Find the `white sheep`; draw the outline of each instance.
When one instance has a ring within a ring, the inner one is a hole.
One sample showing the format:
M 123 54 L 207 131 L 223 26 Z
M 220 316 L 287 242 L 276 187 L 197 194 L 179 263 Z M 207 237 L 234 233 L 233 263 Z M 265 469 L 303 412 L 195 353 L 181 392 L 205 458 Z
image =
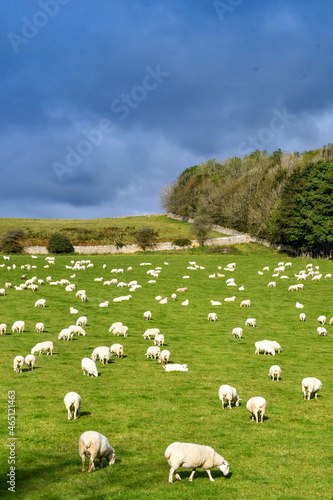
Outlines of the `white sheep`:
M 64 328 L 66 329 L 62 329 L 58 335 L 58 340 L 72 340 L 73 334 L 73 332 L 68 328 Z
M 108 362 L 111 357 L 110 351 L 108 347 L 107 348 L 100 350 L 99 355 L 99 360 L 104 364 L 108 364 Z
M 217 320 L 217 314 L 212 312 L 208 314 L 208 321 L 212 321 L 216 322 Z
M 110 326 L 109 331 L 111 334 L 114 330 L 116 328 L 123 325 L 123 323 L 121 322 L 115 322 Z
M 317 330 L 318 336 L 327 336 L 327 332 L 326 328 L 322 327 L 318 327 Z
M 111 355 L 114 354 L 119 358 L 123 358 L 124 353 L 124 349 L 122 345 L 118 343 L 117 343 L 110 346 L 110 351 Z
M 25 359 L 24 357 L 19 355 L 20 356 L 16 356 L 13 361 L 13 368 L 16 373 L 21 373 L 22 371 L 22 369 L 25 363 Z
M 333 317 L 329 320 L 329 324 L 333 324 Z
M 263 422 L 267 406 L 267 403 L 265 399 L 261 397 L 252 397 L 247 401 L 246 406 L 247 410 L 251 413 L 252 417 L 252 421 L 253 421 L 255 417 L 257 424 L 259 421 L 258 419 L 260 414 L 260 421 Z
M 271 281 L 273 282 L 269 282 L 267 286 L 271 288 L 275 288 L 276 286 L 276 281 Z
M 152 320 L 152 315 L 151 311 L 145 311 L 143 314 L 144 318 L 147 320 Z
M 181 287 L 183 288 L 179 288 L 175 291 L 178 292 L 186 292 L 188 288 L 186 287 Z
M 162 334 L 159 334 L 155 335 L 154 341 L 154 345 L 163 346 L 164 344 L 164 335 Z
M 302 303 L 296 302 L 296 308 L 300 308 L 298 309 L 303 308 L 304 308 L 304 305 L 300 304 Z
M 46 301 L 46 299 L 39 299 L 35 302 L 34 306 L 37 307 L 45 307 Z
M 158 362 L 161 363 L 163 364 L 161 365 L 167 365 L 171 356 L 171 355 L 170 351 L 166 350 L 163 350 L 159 353 L 158 358 Z
M 74 335 L 75 333 L 78 336 L 83 335 L 81 336 L 86 336 L 86 333 L 82 326 L 76 325 L 70 325 L 68 328 L 70 332 Z
M 0 324 L 0 335 L 5 335 L 7 331 L 7 325 L 5 323 L 1 323 L 3 324 Z
M 91 358 L 93 361 L 97 361 L 96 360 L 99 355 L 100 351 L 104 350 L 102 349 L 107 349 L 107 346 L 99 346 L 94 349 L 92 353 Z
M 160 301 L 159 299 L 159 304 L 167 304 L 168 300 L 166 296 L 165 298 L 161 299 Z
M 5 296 L 5 288 L 0 288 L 0 296 Z
M 46 342 L 37 343 L 31 350 L 31 354 L 33 354 L 36 352 L 40 353 L 39 354 L 40 356 L 43 352 L 47 352 L 47 355 L 51 354 L 52 356 L 53 348 L 53 342 L 51 341 L 44 341 Z
M 312 277 L 312 281 L 319 281 L 321 279 L 322 275 L 323 274 L 317 274 Z
M 89 377 L 89 375 L 93 376 L 98 377 L 98 371 L 95 362 L 89 358 L 83 358 L 81 362 L 81 369 L 83 370 L 83 374 L 86 375 L 86 372 Z
M 36 357 L 32 354 L 28 354 L 25 358 L 25 363 L 32 372 L 34 366 L 36 362 Z
M 251 306 L 251 302 L 248 298 L 247 300 L 243 300 L 240 304 L 240 307 L 249 307 Z
M 156 358 L 160 353 L 160 347 L 156 346 L 149 346 L 147 350 L 145 356 L 146 354 L 147 358 L 156 359 Z
M 75 308 L 74 307 L 70 307 L 70 313 L 73 314 L 77 314 L 78 312 L 79 311 Z
M 232 330 L 232 335 L 233 333 L 234 338 L 240 338 L 238 339 L 242 338 L 243 333 L 243 329 L 241 327 L 237 327 Z
M 87 324 L 87 317 L 83 316 L 82 316 L 78 318 L 76 322 L 76 325 L 81 326 L 86 326 Z
M 234 296 L 225 298 L 224 297 L 224 301 L 227 302 L 232 302 L 236 300 L 236 296 Z
M 83 294 L 80 296 L 82 302 L 88 302 L 88 298 L 87 295 Z
M 304 399 L 306 399 L 306 393 L 308 392 L 308 397 L 307 399 L 309 400 L 314 396 L 317 400 L 317 397 L 318 393 L 322 386 L 322 384 L 320 380 L 314 377 L 307 377 L 302 380 L 302 390 L 304 394 Z
M 189 371 L 186 364 L 180 365 L 182 364 L 175 364 L 177 363 L 169 365 L 169 364 L 165 366 L 164 364 L 163 368 L 164 368 L 166 372 L 177 371 L 187 371 L 185 372 Z
M 180 304 L 183 306 L 188 306 L 189 304 L 189 299 L 187 299 Z
M 232 410 L 231 403 L 233 403 L 238 407 L 241 400 L 239 397 L 235 388 L 229 385 L 221 385 L 218 392 L 219 399 L 221 400 L 222 406 L 223 411 L 224 409 L 224 402 L 226 401 L 228 405 L 228 406 Z
M 245 326 L 249 326 L 256 327 L 256 319 L 254 318 L 248 318 L 245 323 Z
M 300 321 L 305 322 L 306 320 L 306 314 L 304 313 L 300 313 L 299 316 Z
M 69 420 L 73 417 L 75 420 L 79 415 L 80 417 L 80 410 L 82 401 L 81 397 L 78 393 L 74 392 L 70 392 L 65 395 L 64 399 L 64 403 L 66 408 L 68 412 L 68 420 Z
M 262 344 L 264 347 L 264 354 L 266 354 L 267 353 L 272 355 L 275 356 L 275 353 L 276 349 L 279 353 L 281 351 L 281 347 L 276 341 L 264 340 L 263 339 Z
M 42 333 L 44 330 L 44 323 L 40 322 L 38 323 L 36 323 L 35 328 L 37 333 Z
M 91 472 L 91 470 L 95 469 L 94 460 L 95 458 L 99 458 L 100 462 L 100 468 L 102 468 L 102 459 L 105 458 L 108 460 L 109 465 L 114 464 L 115 460 L 115 453 L 107 438 L 103 435 L 97 432 L 93 431 L 86 431 L 80 436 L 79 441 L 79 454 L 82 460 L 82 472 L 86 471 L 85 470 L 85 456 L 89 457 L 89 465 L 88 472 Z
M 278 382 L 281 375 L 282 371 L 280 367 L 278 365 L 274 365 L 270 367 L 268 375 L 271 377 L 272 381 L 274 381 L 276 376 L 276 378 Z
M 75 297 L 81 297 L 81 295 L 85 295 L 86 294 L 86 290 L 78 290 L 75 295 L 77 296 Z
M 326 322 L 326 316 L 322 315 L 317 318 L 317 319 L 320 324 L 324 325 Z
M 188 481 L 192 482 L 195 472 L 197 468 L 202 468 L 207 471 L 210 481 L 214 481 L 210 470 L 215 467 L 218 467 L 225 477 L 229 474 L 229 465 L 227 461 L 212 448 L 208 446 L 189 443 L 174 442 L 167 447 L 164 454 L 170 467 L 169 478 L 169 482 L 172 483 L 174 473 L 177 480 L 181 480 L 181 477 L 175 471 L 180 467 L 189 468 L 193 470 Z
M 221 306 L 222 304 L 220 301 L 212 300 L 210 302 L 212 306 Z
M 177 295 L 178 294 L 175 293 L 171 294 L 171 297 L 173 301 L 176 301 L 177 299 Z
M 14 334 L 14 332 L 18 332 L 22 333 L 24 330 L 25 326 L 25 322 L 23 321 L 16 321 L 12 326 L 12 328 L 11 329 Z
M 113 329 L 113 335 L 118 335 L 116 336 L 123 335 L 125 337 L 129 336 L 128 335 L 128 327 L 124 325 L 122 325 Z
M 154 337 L 160 333 L 160 330 L 157 328 L 151 328 L 153 329 L 148 329 L 144 332 L 143 337 L 145 339 L 147 339 L 148 337 L 149 341 L 151 337 Z

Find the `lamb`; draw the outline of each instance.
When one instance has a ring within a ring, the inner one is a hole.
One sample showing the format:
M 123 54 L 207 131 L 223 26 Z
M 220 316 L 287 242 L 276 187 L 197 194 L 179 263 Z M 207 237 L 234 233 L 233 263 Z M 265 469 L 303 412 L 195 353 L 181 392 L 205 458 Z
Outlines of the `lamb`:
M 243 333 L 243 329 L 239 327 L 237 327 L 232 330 L 232 335 L 233 333 L 234 338 L 240 338 L 238 339 L 242 338 Z
M 34 306 L 37 307 L 45 307 L 46 301 L 46 299 L 39 299 L 35 302 Z
M 83 370 L 83 374 L 86 375 L 86 372 L 89 377 L 89 375 L 93 376 L 98 377 L 98 371 L 96 365 L 94 361 L 88 358 L 83 358 L 81 362 L 81 369 Z
M 157 334 L 154 339 L 154 345 L 163 346 L 164 344 L 164 335 L 162 334 Z
M 149 346 L 146 352 L 147 359 L 149 358 L 154 359 L 152 358 L 156 359 L 156 358 L 160 353 L 160 347 L 156 346 Z
M 151 311 L 147 311 L 143 313 L 144 318 L 147 320 L 152 320 L 152 315 Z
M 76 322 L 76 325 L 81 326 L 86 326 L 87 324 L 87 317 L 83 316 L 82 316 L 78 318 Z
M 14 334 L 14 332 L 18 332 L 22 333 L 24 330 L 25 326 L 25 322 L 23 321 L 16 321 L 12 326 L 12 328 L 11 329 Z
M 300 321 L 305 322 L 306 320 L 306 314 L 304 313 L 300 313 L 299 316 Z
M 119 335 L 123 335 L 125 337 L 129 336 L 128 335 L 128 327 L 124 325 L 122 325 L 113 329 L 113 334 L 119 336 Z
M 175 471 L 180 467 L 191 468 L 192 472 L 188 480 L 192 482 L 195 472 L 197 468 L 202 468 L 207 471 L 209 479 L 214 482 L 210 469 L 217 466 L 226 477 L 229 473 L 229 465 L 227 461 L 212 448 L 208 446 L 190 443 L 174 442 L 167 447 L 164 454 L 171 468 L 169 474 L 169 482 L 172 483 L 174 473 L 177 480 L 181 480 L 181 477 Z
M 171 355 L 170 351 L 166 350 L 163 350 L 159 353 L 158 358 L 158 362 L 161 363 L 163 364 L 161 365 L 167 365 L 171 356 Z
M 42 333 L 44 330 L 44 323 L 40 322 L 38 323 L 36 323 L 35 328 L 37 333 Z
M 66 329 L 62 329 L 58 335 L 58 340 L 72 340 L 73 334 L 73 332 L 68 328 L 64 328 Z
M 5 335 L 7 330 L 7 325 L 3 323 L 4 324 L 0 324 L 0 335 Z
M 13 368 L 16 373 L 21 373 L 22 371 L 22 369 L 25 363 L 25 359 L 24 357 L 19 355 L 14 358 L 13 364 Z
M 79 415 L 80 417 L 80 412 L 81 404 L 82 400 L 79 394 L 75 392 L 70 392 L 65 395 L 64 399 L 64 403 L 68 412 L 68 420 L 71 420 L 72 416 L 75 420 Z
M 124 353 L 124 349 L 122 345 L 118 343 L 117 343 L 110 346 L 110 351 L 111 355 L 114 354 L 119 358 L 123 358 Z
M 260 419 L 261 423 L 263 423 L 265 411 L 266 413 L 267 403 L 265 399 L 261 397 L 252 397 L 247 401 L 246 406 L 247 410 L 252 414 L 252 421 L 253 421 L 255 417 L 257 423 L 259 422 L 258 418 L 260 413 Z
M 318 336 L 327 336 L 327 330 L 323 327 L 318 327 L 317 330 Z
M 7 288 L 8 289 L 13 287 L 12 283 L 8 282 L 5 283 L 5 288 Z
M 306 394 L 308 391 L 308 398 L 306 399 L 310 400 L 313 395 L 317 400 L 317 397 L 318 393 L 322 386 L 322 384 L 320 380 L 314 377 L 307 377 L 302 380 L 302 390 L 304 394 L 304 401 L 306 398 Z
M 147 339 L 148 337 L 149 341 L 151 336 L 153 336 L 154 337 L 160 333 L 160 330 L 157 328 L 153 328 L 151 329 L 147 329 L 144 333 L 143 335 L 144 339 Z
M 272 381 L 274 381 L 276 376 L 276 378 L 278 382 L 281 375 L 282 370 L 281 369 L 278 365 L 274 365 L 270 367 L 268 375 L 271 377 Z
M 186 364 L 180 365 L 182 364 L 173 364 L 169 365 L 169 364 L 165 366 L 162 367 L 164 368 L 166 372 L 177 371 L 189 371 Z
M 317 318 L 319 319 L 317 319 L 320 324 L 324 325 L 326 322 L 326 316 L 322 315 Z
M 107 348 L 100 350 L 99 355 L 99 360 L 104 364 L 108 364 L 108 362 L 111 357 L 110 351 L 108 347 Z
M 222 404 L 222 408 L 224 411 L 224 401 L 228 401 L 228 407 L 232 410 L 231 403 L 234 403 L 238 408 L 240 399 L 235 388 L 230 386 L 231 385 L 221 385 L 218 392 L 219 398 L 221 400 Z
M 216 322 L 217 320 L 217 314 L 215 313 L 209 313 L 208 316 L 208 321 L 212 321 Z
M 31 350 L 31 354 L 33 354 L 38 351 L 40 356 L 42 353 L 43 352 L 47 352 L 47 355 L 49 355 L 49 352 L 52 356 L 53 348 L 53 342 L 51 341 L 44 341 L 46 342 L 37 343 Z
M 115 461 L 115 453 L 107 438 L 103 435 L 95 431 L 86 431 L 80 436 L 79 441 L 79 454 L 82 459 L 82 472 L 85 472 L 85 456 L 89 457 L 89 464 L 88 473 L 95 469 L 94 460 L 95 458 L 99 458 L 100 462 L 100 468 L 102 468 L 102 459 L 105 458 L 108 460 L 109 465 L 113 465 Z
M 255 327 L 256 325 L 256 319 L 254 318 L 248 318 L 245 323 L 245 326 L 250 326 Z
M 28 354 L 25 358 L 25 363 L 32 372 L 34 366 L 36 362 L 36 357 L 32 354 Z
M 91 358 L 93 361 L 97 361 L 96 360 L 99 355 L 100 351 L 104 350 L 102 349 L 107 349 L 107 346 L 99 346 L 94 349 L 92 353 Z

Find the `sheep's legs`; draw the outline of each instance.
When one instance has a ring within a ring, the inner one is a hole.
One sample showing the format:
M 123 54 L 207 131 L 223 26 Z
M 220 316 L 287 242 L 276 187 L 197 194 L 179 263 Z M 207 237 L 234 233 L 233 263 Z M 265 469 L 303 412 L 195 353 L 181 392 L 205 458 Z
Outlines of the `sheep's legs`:
M 175 472 L 175 470 L 172 466 L 169 473 L 169 482 L 172 483 L 173 479 L 173 474 L 175 473 L 175 476 L 177 480 L 181 480 L 180 476 L 176 473 Z
M 71 412 L 69 408 L 68 409 L 68 420 L 72 419 L 71 418 Z
M 85 456 L 83 453 L 82 458 L 82 472 L 85 472 Z
M 214 480 L 211 475 L 211 471 L 208 469 L 207 468 L 207 473 L 209 477 L 210 481 L 214 482 Z
M 89 467 L 88 472 L 91 472 L 91 470 L 95 469 L 94 461 L 92 457 L 90 457 L 89 463 Z
M 192 482 L 194 474 L 195 474 L 196 470 L 195 468 L 194 468 L 189 478 L 189 481 Z

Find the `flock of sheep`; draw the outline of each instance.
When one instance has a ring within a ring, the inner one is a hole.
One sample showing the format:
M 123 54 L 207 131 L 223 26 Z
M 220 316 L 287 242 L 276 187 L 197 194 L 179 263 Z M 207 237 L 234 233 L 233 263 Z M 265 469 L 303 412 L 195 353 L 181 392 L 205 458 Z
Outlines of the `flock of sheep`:
M 225 476 L 229 474 L 229 463 L 211 447 L 196 444 L 175 442 L 168 446 L 164 454 L 170 466 L 169 481 L 173 481 L 173 474 L 180 481 L 180 477 L 175 471 L 180 467 L 191 468 L 192 472 L 188 480 L 192 481 L 196 468 L 202 468 L 206 470 L 211 481 L 214 481 L 209 470 L 217 466 Z M 85 457 L 89 457 L 88 473 L 95 468 L 94 459 L 99 457 L 101 466 L 104 457 L 111 466 L 115 461 L 115 453 L 107 438 L 96 431 L 86 431 L 79 438 L 79 453 L 82 460 L 82 470 L 85 471 Z M 144 340 L 153 340 L 153 344 L 146 349 L 146 357 L 158 361 L 166 371 L 189 371 L 186 364 L 175 363 L 169 364 L 171 352 L 160 348 L 164 346 L 165 338 L 158 328 L 148 328 L 142 335 Z M 102 364 L 107 364 L 113 354 L 122 359 L 124 355 L 124 346 L 118 342 L 109 346 L 97 346 L 90 355 L 81 360 L 83 375 L 98 377 L 97 357 Z M 24 283 L 17 285 L 7 282 L 0 290 L 0 296 L 6 296 L 6 289 L 14 288 L 16 291 L 29 290 L 36 292 L 46 283 L 52 286 L 65 286 L 65 292 L 73 292 L 76 288 L 75 283 L 65 279 L 53 281 L 50 275 L 45 281 L 34 276 L 28 280 L 23 274 Z M 32 371 L 36 363 L 35 353 L 52 355 L 54 346 L 52 341 L 48 340 L 37 344 L 31 348 L 31 353 L 25 356 L 19 355 L 14 358 L 13 367 L 15 372 L 20 373 L 25 365 Z M 112 285 L 122 288 L 127 287 L 131 294 L 114 297 L 113 302 L 132 301 L 132 293 L 142 286 L 135 280 L 126 283 L 117 279 L 105 280 L 101 277 L 97 277 L 93 280 L 107 287 Z M 251 414 L 252 420 L 263 422 L 268 402 L 262 396 L 254 396 L 247 401 L 246 408 Z M 74 335 L 86 335 L 84 328 L 88 320 L 86 316 L 80 316 L 74 324 L 64 328 L 58 333 L 58 340 L 72 341 Z M 225 404 L 231 409 L 233 403 L 237 408 L 241 400 L 235 388 L 226 384 L 219 386 L 218 395 L 224 410 Z M 64 396 L 64 403 L 68 413 L 68 419 L 79 417 L 82 400 L 77 392 L 70 392 Z M 302 389 L 305 399 L 316 398 L 322 385 L 321 381 L 314 377 L 307 377 L 302 380 Z M 255 354 L 274 355 L 281 352 L 281 345 L 275 340 L 255 341 Z M 318 282 L 322 277 L 318 268 L 308 264 L 305 269 L 294 275 L 298 281 L 309 278 Z M 112 324 L 109 330 L 114 336 L 128 338 L 128 326 L 119 321 Z M 72 261 L 66 268 L 74 273 L 94 266 L 91 260 Z M 281 279 L 289 279 L 284 273 L 293 264 L 280 262 L 272 275 Z M 233 273 L 236 268 L 236 263 L 232 263 L 223 268 L 219 266 L 217 272 L 208 276 L 210 278 L 224 278 L 222 271 Z M 156 267 L 146 272 L 149 277 L 148 283 L 156 283 L 163 267 Z M 282 371 L 279 365 L 272 365 L 268 374 L 272 380 L 280 380 Z M 11 327 L 12 332 L 24 332 L 25 321 L 17 320 Z M 177 301 L 179 295 L 188 291 L 188 286 L 177 289 L 170 297 L 172 301 Z M 75 295 L 83 304 L 89 300 L 85 290 L 78 290 Z M 243 328 L 238 326 L 232 329 L 232 336 L 240 340 L 243 336 Z M 209 312 L 207 318 L 209 322 L 217 323 L 219 315 L 215 312 Z M 289 286 L 288 291 L 295 292 L 304 289 L 304 283 Z M 245 322 L 245 326 L 256 328 L 257 322 L 255 318 L 248 318 Z M 154 298 L 162 305 L 168 303 L 169 298 L 158 295 Z M 194 262 L 189 262 L 188 270 L 205 269 Z M 46 307 L 46 299 L 39 299 L 34 303 L 35 307 Z M 251 308 L 251 299 L 240 301 L 240 307 Z M 46 257 L 47 263 L 43 268 L 47 268 L 55 264 L 55 258 Z M 44 325 L 41 321 L 35 324 L 36 332 L 43 333 Z M 237 287 L 234 278 L 228 278 L 225 283 L 229 287 Z M 210 299 L 211 308 L 223 305 L 220 300 Z M 318 336 L 327 336 L 327 330 L 322 326 L 317 329 Z M 142 316 L 149 322 L 152 318 L 152 311 L 145 311 Z M 0 326 L 0 335 L 6 335 L 7 325 L 3 323 Z M 322 325 L 326 324 L 326 316 L 320 315 L 317 320 Z M 236 295 L 222 299 L 226 302 L 236 302 Z M 38 267 L 27 264 L 21 268 L 29 271 Z M 270 270 L 267 266 L 257 273 L 262 276 Z M 111 269 L 111 273 L 123 274 L 124 269 Z M 270 281 L 267 286 L 275 289 L 278 282 Z M 306 313 L 300 313 L 299 318 L 302 322 L 306 321 Z M 189 298 L 181 302 L 181 306 L 190 306 Z M 103 308 L 110 307 L 107 300 L 98 305 Z M 71 306 L 70 313 L 77 314 L 78 310 Z M 6 267 L 8 271 L 16 268 L 14 264 Z M 296 308 L 303 308 L 302 304 L 296 302 Z M 150 263 L 144 262 L 140 264 L 152 267 Z M 243 291 L 245 286 L 239 286 L 238 290 Z M 328 280 L 332 276 L 328 274 L 324 277 Z M 74 280 L 76 274 L 72 274 L 70 278 Z M 185 275 L 182 279 L 189 279 L 189 275 Z M 126 270 L 132 272 L 132 266 Z M 333 323 L 332 317 L 328 324 Z M 104 271 L 107 265 L 103 265 Z

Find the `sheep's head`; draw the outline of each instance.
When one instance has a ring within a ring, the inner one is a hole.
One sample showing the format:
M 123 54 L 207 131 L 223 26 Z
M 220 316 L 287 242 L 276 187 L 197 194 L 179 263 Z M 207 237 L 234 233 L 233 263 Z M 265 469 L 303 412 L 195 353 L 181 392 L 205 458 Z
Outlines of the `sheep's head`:
M 224 476 L 227 476 L 229 473 L 229 465 L 227 461 L 225 459 L 222 464 L 218 467 L 220 469 Z
M 240 403 L 241 400 L 238 396 L 237 402 L 236 400 L 235 406 L 238 407 Z
M 115 462 L 115 453 L 112 447 L 111 446 L 111 451 L 107 458 L 108 462 L 109 460 L 109 465 L 113 465 Z
M 98 377 L 98 371 L 96 370 L 92 372 L 92 375 L 96 377 Z

